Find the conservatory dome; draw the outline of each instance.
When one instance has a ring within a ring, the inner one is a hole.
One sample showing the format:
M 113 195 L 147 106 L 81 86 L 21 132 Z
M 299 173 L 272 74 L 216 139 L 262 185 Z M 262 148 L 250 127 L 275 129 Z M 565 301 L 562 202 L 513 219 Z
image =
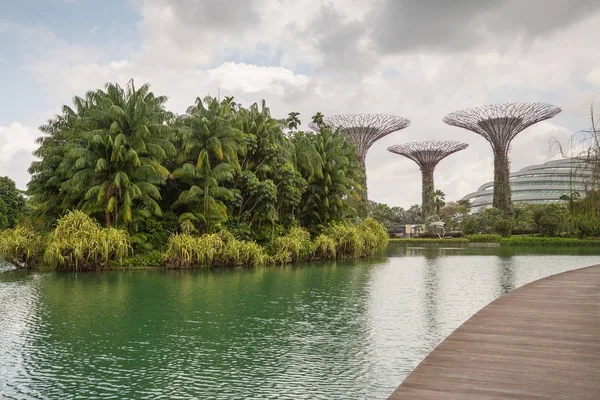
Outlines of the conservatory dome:
M 528 166 L 510 174 L 510 180 L 513 203 L 545 204 L 559 202 L 561 196 L 577 192 L 583 195 L 591 174 L 580 161 L 573 159 L 562 159 L 545 162 L 539 165 Z M 475 212 L 482 208 L 492 206 L 494 182 L 488 182 L 478 188 L 476 192 L 467 195 L 461 200 L 469 200 L 472 205 L 472 210 Z

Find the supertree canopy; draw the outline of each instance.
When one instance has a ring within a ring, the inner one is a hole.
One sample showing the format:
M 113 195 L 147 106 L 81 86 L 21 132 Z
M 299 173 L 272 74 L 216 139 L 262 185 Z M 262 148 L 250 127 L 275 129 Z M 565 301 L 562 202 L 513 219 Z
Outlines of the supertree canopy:
M 387 150 L 393 153 L 404 156 L 414 161 L 420 168 L 422 175 L 422 213 L 424 218 L 426 218 L 434 213 L 435 206 L 434 201 L 434 169 L 441 160 L 454 153 L 463 150 L 469 146 L 465 143 L 450 141 L 423 141 L 421 142 L 412 142 L 400 145 L 389 146 Z
M 368 150 L 375 142 L 391 133 L 408 127 L 411 123 L 408 119 L 388 114 L 341 114 L 325 117 L 323 119 L 323 124 L 342 131 L 346 138 L 355 145 L 359 159 L 364 164 Z M 315 131 L 319 129 L 319 124 L 311 123 L 309 127 Z
M 562 110 L 558 107 L 543 103 L 508 103 L 504 104 L 487 105 L 454 112 L 446 116 L 443 121 L 448 124 L 466 129 L 481 135 L 491 144 L 494 156 L 494 177 L 493 206 L 508 214 L 512 214 L 512 206 L 509 177 L 509 153 L 511 142 L 521 131 L 534 124 L 553 117 Z
M 410 121 L 405 118 L 388 114 L 340 114 L 322 118 L 322 124 L 313 123 L 309 124 L 310 128 L 316 131 L 323 125 L 328 126 L 334 129 L 339 129 L 344 135 L 356 148 L 358 159 L 361 164 L 365 167 L 365 160 L 369 149 L 376 141 L 396 131 L 402 130 L 410 125 Z M 362 192 L 361 200 L 364 210 L 361 214 L 369 214 L 366 176 L 365 172 L 365 180 L 362 184 Z

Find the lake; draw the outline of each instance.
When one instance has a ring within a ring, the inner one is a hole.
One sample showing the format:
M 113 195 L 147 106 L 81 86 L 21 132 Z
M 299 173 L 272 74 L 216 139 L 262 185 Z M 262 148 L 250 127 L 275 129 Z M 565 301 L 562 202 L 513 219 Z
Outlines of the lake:
M 146 270 L 93 273 L 28 273 L 0 265 L 0 399 L 385 399 L 435 346 L 470 316 L 496 298 L 524 284 L 560 272 L 600 263 L 600 249 L 586 248 L 549 249 L 404 247 L 392 243 L 384 255 L 367 260 L 227 271 L 164 271 Z

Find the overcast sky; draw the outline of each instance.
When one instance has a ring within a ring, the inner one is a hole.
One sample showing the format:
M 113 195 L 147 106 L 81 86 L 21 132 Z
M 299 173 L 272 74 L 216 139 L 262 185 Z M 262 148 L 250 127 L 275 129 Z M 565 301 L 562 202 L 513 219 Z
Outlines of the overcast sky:
M 575 132 L 588 127 L 590 101 L 600 90 L 600 0 L 334 0 L 0 0 L 0 175 L 8 175 L 25 189 L 38 126 L 77 96 L 113 80 L 123 85 L 132 77 L 139 83 L 149 82 L 157 94 L 169 96 L 168 108 L 180 113 L 200 95 L 232 95 L 245 106 L 265 98 L 275 118 L 285 117 L 289 111 L 300 111 L 304 129 L 317 110 L 327 115 L 339 113 L 379 112 L 400 115 L 413 121 L 409 128 L 386 136 L 372 147 L 366 159 L 370 199 L 404 207 L 420 202 L 420 172 L 414 162 L 386 151 L 389 145 L 424 139 L 459 140 L 470 144 L 469 148 L 440 162 L 435 175 L 436 188 L 445 192 L 447 200 L 456 200 L 493 178 L 493 157 L 487 142 L 476 134 L 443 124 L 443 115 L 461 108 L 498 102 L 541 101 L 559 105 L 564 111 L 553 119 L 529 128 L 513 141 L 511 170 L 548 160 L 556 154 L 551 138 L 566 141 Z

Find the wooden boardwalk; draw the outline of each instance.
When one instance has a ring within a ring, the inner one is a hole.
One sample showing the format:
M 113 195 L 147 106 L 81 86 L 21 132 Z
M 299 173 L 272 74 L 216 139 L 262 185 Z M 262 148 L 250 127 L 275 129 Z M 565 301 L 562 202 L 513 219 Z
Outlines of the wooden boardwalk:
M 400 399 L 438 400 L 453 399 L 539 399 L 600 400 L 600 265 L 559 274 L 530 283 L 490 303 L 461 326 L 439 345 L 406 379 L 388 399 Z

